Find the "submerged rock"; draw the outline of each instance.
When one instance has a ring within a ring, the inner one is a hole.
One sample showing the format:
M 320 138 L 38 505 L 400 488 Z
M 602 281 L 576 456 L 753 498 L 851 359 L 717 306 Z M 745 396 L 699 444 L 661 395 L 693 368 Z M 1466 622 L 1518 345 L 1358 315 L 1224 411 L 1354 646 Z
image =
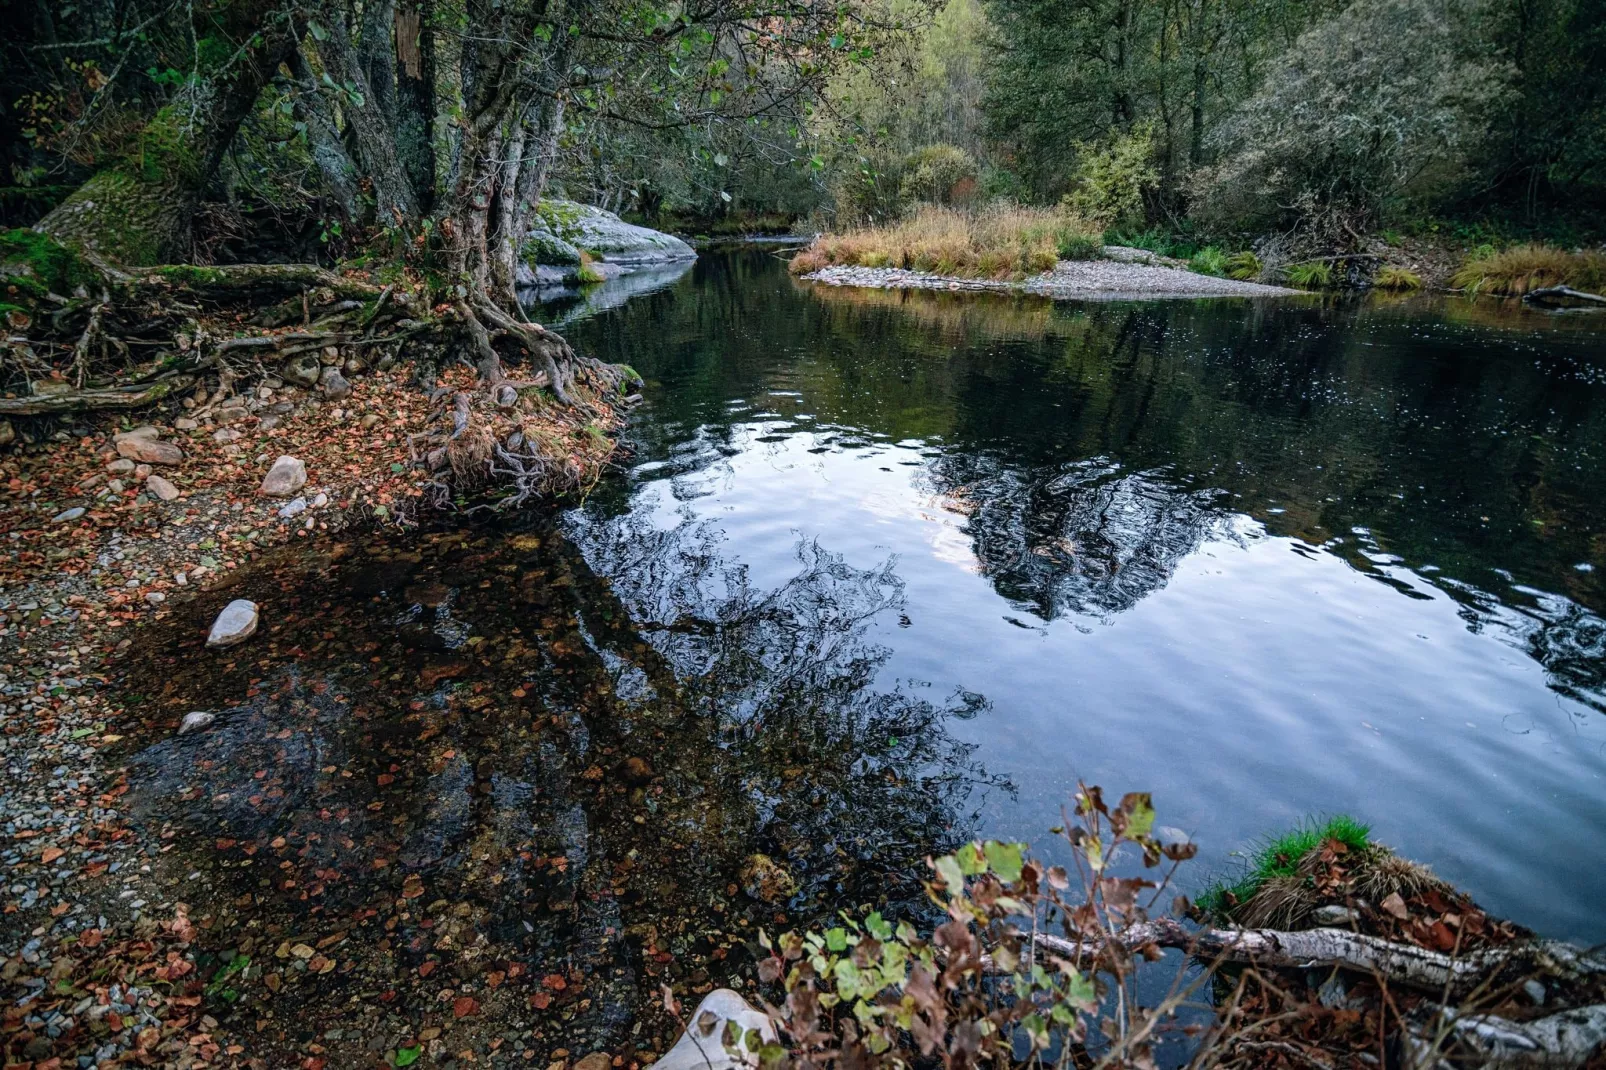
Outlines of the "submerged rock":
M 179 727 L 177 734 L 181 735 L 204 728 L 212 723 L 217 718 L 214 713 L 203 711 L 195 711 L 186 714 Z
M 796 892 L 796 881 L 785 867 L 763 853 L 749 856 L 740 874 L 744 891 L 753 898 L 772 904 L 788 899 Z
M 256 603 L 245 599 L 238 599 L 229 603 L 218 615 L 207 638 L 206 647 L 214 649 L 230 647 L 245 641 L 255 634 L 259 623 L 259 612 Z

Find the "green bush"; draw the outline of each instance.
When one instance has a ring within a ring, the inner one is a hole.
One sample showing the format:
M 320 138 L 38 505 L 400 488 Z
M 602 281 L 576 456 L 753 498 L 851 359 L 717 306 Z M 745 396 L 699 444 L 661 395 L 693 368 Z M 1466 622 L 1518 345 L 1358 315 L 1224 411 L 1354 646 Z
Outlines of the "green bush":
M 1189 260 L 1188 266 L 1191 271 L 1201 274 L 1219 277 L 1224 277 L 1228 270 L 1228 258 L 1224 252 L 1215 246 L 1209 246 L 1194 254 Z
M 975 159 L 963 149 L 946 143 L 935 143 L 918 148 L 902 161 L 899 191 L 902 201 L 934 203 L 946 205 L 970 199 L 976 193 L 978 168 Z
M 1067 260 L 1085 260 L 1098 259 L 1102 254 L 1102 235 L 1077 229 L 1066 228 L 1056 234 L 1058 259 Z
M 1159 182 L 1159 173 L 1156 163 L 1157 141 L 1153 122 L 1144 122 L 1123 133 L 1114 135 L 1103 145 L 1078 144 L 1079 165 L 1074 189 L 1064 197 L 1064 203 L 1075 212 L 1106 227 L 1127 227 L 1141 225 L 1145 217 L 1144 194 Z

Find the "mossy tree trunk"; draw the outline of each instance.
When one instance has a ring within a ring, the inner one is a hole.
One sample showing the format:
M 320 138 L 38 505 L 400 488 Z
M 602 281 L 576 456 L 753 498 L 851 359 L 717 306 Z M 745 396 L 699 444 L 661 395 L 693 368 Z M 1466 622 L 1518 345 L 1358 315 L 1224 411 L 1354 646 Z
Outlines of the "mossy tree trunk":
M 38 223 L 37 229 L 58 241 L 121 265 L 138 266 L 188 258 L 194 213 L 204 193 L 216 175 L 231 141 L 261 92 L 294 45 L 295 31 L 282 7 L 267 0 L 241 0 L 218 9 L 210 27 L 226 45 L 227 59 L 204 76 L 194 78 L 146 124 L 135 145 L 109 166 L 98 172 Z

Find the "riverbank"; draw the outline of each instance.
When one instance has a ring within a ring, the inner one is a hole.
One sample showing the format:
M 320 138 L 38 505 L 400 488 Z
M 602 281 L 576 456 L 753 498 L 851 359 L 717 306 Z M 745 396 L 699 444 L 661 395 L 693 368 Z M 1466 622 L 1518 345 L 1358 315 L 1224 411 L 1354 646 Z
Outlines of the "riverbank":
M 104 1065 L 130 1060 L 167 1066 L 266 1065 L 220 1037 L 203 1004 L 214 1006 L 218 992 L 195 983 L 193 943 L 226 904 L 193 883 L 195 853 L 126 811 L 128 737 L 146 731 L 152 711 L 118 687 L 148 638 L 193 613 L 216 614 L 243 569 L 296 543 L 317 554 L 363 532 L 389 539 L 447 502 L 441 481 L 453 458 L 428 456 L 442 409 L 402 365 L 309 389 L 270 375 L 242 394 L 224 390 L 130 418 L 80 416 L 41 443 L 23 444 L 0 461 L 0 766 L 0 864 L 7 871 L 0 899 L 0 976 L 11 996 L 0 1031 L 8 1068 Z M 569 413 L 551 406 L 522 416 L 525 435 L 537 436 L 553 462 L 599 472 L 613 449 L 608 412 Z M 459 367 L 441 375 L 440 386 L 473 389 L 473 372 Z M 263 630 L 274 629 L 273 609 L 264 607 Z
M 892 268 L 830 266 L 799 276 L 804 280 L 828 285 L 885 289 L 1023 293 L 1058 299 L 1099 299 L 1116 300 L 1158 298 L 1240 297 L 1279 297 L 1299 295 L 1302 291 L 1272 285 L 1215 277 L 1160 265 L 1104 259 L 1059 261 L 1052 270 L 1022 280 L 957 277 Z

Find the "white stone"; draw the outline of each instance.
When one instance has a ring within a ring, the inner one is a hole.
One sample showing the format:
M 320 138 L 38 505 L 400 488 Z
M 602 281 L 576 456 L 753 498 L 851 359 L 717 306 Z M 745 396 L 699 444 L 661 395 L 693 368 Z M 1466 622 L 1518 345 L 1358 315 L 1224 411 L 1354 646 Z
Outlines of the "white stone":
M 174 501 L 180 496 L 180 492 L 176 486 L 165 478 L 152 474 L 146 478 L 146 488 L 149 493 L 163 501 Z
M 758 1053 L 743 1050 L 739 1062 L 726 1050 L 723 1039 L 727 1021 L 735 1021 L 744 1031 L 757 1030 L 766 1041 L 775 1041 L 776 1034 L 766 1015 L 749 1004 L 741 995 L 730 989 L 717 989 L 705 996 L 688 1018 L 689 1026 L 676 1043 L 654 1066 L 656 1070 L 732 1070 L 735 1066 L 754 1067 L 758 1065 Z
M 206 646 L 213 649 L 230 647 L 245 641 L 255 634 L 259 623 L 259 612 L 256 603 L 243 599 L 238 599 L 229 603 L 217 617 L 206 641 Z
M 306 484 L 307 476 L 304 463 L 299 459 L 283 454 L 276 460 L 264 479 L 260 489 L 262 494 L 277 497 L 289 497 L 299 492 Z
M 185 714 L 177 733 L 182 736 L 188 732 L 204 728 L 214 721 L 216 714 L 199 710 Z

